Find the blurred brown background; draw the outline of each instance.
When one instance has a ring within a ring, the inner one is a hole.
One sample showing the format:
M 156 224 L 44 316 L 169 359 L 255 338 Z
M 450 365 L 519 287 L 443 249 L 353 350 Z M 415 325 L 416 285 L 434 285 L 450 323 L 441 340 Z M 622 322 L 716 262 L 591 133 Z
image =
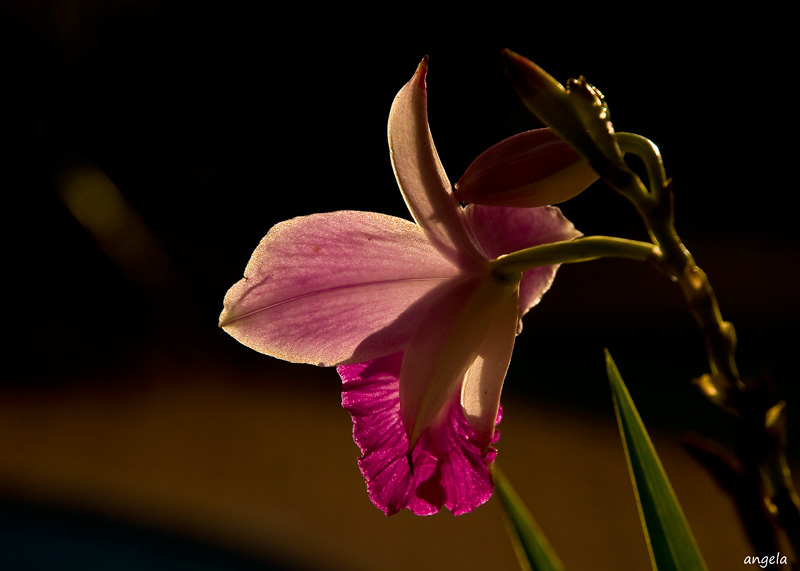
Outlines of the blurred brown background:
M 429 54 L 430 124 L 443 162 L 454 181 L 479 152 L 505 137 L 537 125 L 516 100 L 497 59 L 498 48 L 509 47 L 533 59 L 561 81 L 582 74 L 607 95 L 616 129 L 641 133 L 660 145 L 676 189 L 678 230 L 714 283 L 725 316 L 738 326 L 740 367 L 746 375 L 766 375 L 790 406 L 789 452 L 796 451 L 795 321 L 800 313 L 793 192 L 795 102 L 783 79 L 791 52 L 778 15 L 748 13 L 725 24 L 670 10 L 645 23 L 588 13 L 585 19 L 528 14 L 507 3 L 488 10 L 481 32 L 410 10 L 408 14 L 361 14 L 343 5 L 306 12 L 300 7 L 266 8 L 159 0 L 2 2 L 0 112 L 3 285 L 6 330 L 0 388 L 0 567 L 24 569 L 514 569 L 516 564 L 495 499 L 471 515 L 385 518 L 367 499 L 334 370 L 280 363 L 240 346 L 215 327 L 224 293 L 240 276 L 252 250 L 271 225 L 294 216 L 340 209 L 374 210 L 407 217 L 389 165 L 385 134 L 389 105 L 425 53 Z M 688 381 L 706 371 L 701 339 L 672 285 L 645 266 L 605 261 L 562 268 L 553 289 L 527 318 L 506 383 L 499 461 L 570 569 L 647 569 L 648 560 L 605 381 L 602 349 L 610 348 L 649 428 L 711 569 L 736 569 L 750 552 L 728 501 L 679 446 L 686 430 L 730 441 L 733 424 L 699 397 Z M 599 184 L 562 208 L 584 233 L 644 238 L 641 225 L 625 202 Z M 504 26 L 489 34 L 495 16 Z

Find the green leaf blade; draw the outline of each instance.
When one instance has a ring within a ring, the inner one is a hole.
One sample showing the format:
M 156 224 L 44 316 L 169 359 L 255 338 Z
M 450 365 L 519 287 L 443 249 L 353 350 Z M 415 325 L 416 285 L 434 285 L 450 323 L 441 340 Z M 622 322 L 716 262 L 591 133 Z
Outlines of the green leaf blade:
M 606 366 L 614 400 L 615 409 L 631 476 L 636 493 L 637 502 L 654 569 L 658 571 L 703 571 L 707 569 L 687 521 L 636 408 L 613 360 L 606 350 Z
M 521 568 L 525 571 L 564 571 L 563 565 L 523 502 L 500 469 L 494 465 L 493 474 L 496 490 L 504 510 L 509 535 L 516 552 Z

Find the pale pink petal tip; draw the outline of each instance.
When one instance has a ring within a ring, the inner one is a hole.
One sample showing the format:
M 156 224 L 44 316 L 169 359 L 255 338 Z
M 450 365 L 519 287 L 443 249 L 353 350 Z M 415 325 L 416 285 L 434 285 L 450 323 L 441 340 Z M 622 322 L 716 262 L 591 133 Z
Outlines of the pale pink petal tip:
M 234 285 L 226 295 L 220 323 L 229 334 L 250 348 L 289 361 L 331 366 L 347 362 L 359 362 L 395 352 L 403 347 L 420 319 L 426 314 L 428 294 L 449 278 L 459 275 L 459 269 L 432 245 L 421 228 L 410 221 L 376 213 L 342 211 L 296 218 L 276 225 L 260 243 L 245 270 L 245 277 Z
M 424 433 L 412 452 L 411 463 L 407 457 L 408 441 L 401 421 L 399 401 L 399 380 L 402 352 L 368 362 L 341 366 L 336 369 L 343 381 L 343 406 L 352 415 L 354 440 L 362 452 L 359 466 L 366 480 L 369 497 L 376 506 L 390 516 L 405 508 L 417 515 L 432 515 L 444 505 L 456 516 L 473 510 L 491 497 L 493 486 L 490 468 L 497 454 L 491 445 L 483 452 L 463 413 L 459 400 L 453 399 L 440 425 Z M 499 438 L 499 432 L 495 431 L 492 444 Z M 498 412 L 497 423 L 501 416 Z

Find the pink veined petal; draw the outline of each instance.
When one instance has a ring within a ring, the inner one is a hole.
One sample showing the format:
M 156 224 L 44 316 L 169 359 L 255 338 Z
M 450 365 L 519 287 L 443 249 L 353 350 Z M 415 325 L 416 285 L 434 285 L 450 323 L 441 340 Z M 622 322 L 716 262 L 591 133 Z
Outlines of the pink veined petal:
M 489 259 L 530 247 L 560 241 L 572 240 L 582 235 L 562 213 L 558 207 L 550 206 L 531 208 L 519 208 L 470 205 L 464 210 L 472 231 Z M 558 265 L 534 268 L 523 273 L 523 277 L 519 289 L 519 323 L 517 332 L 521 331 L 523 316 L 540 301 L 542 296 L 552 285 Z
M 376 213 L 344 211 L 296 218 L 273 227 L 255 251 L 245 271 L 245 278 L 234 285 L 226 295 L 220 325 L 237 340 L 256 350 L 285 360 L 330 366 L 346 362 L 358 362 L 394 352 L 403 347 L 436 298 L 435 292 L 447 286 L 460 270 L 433 246 L 419 226 L 409 221 Z
M 414 76 L 398 93 L 391 108 L 388 125 L 388 138 L 392 163 L 397 181 L 412 216 L 425 230 L 440 249 L 464 267 L 483 260 L 465 226 L 462 209 L 452 193 L 450 184 L 435 148 L 429 128 L 427 114 L 427 97 L 425 81 L 427 62 L 427 56 L 420 64 Z
M 511 335 L 502 337 L 498 342 L 507 344 L 504 348 L 510 358 L 516 322 L 517 283 L 500 281 L 487 275 L 463 282 L 454 288 L 435 310 L 425 317 L 407 344 L 400 376 L 400 398 L 403 423 L 412 447 L 416 445 L 418 439 L 436 420 L 455 390 L 460 387 L 464 375 L 487 346 L 487 336 L 496 333 L 495 323 L 498 318 L 505 324 L 505 310 L 510 300 L 512 312 Z M 492 358 L 499 352 L 492 345 Z
M 443 504 L 457 516 L 470 511 L 489 500 L 493 486 L 489 468 L 497 454 L 491 446 L 482 451 L 476 440 L 474 432 L 465 418 L 457 398 L 452 399 L 438 424 L 423 435 L 412 453 L 413 473 L 407 459 L 408 441 L 401 421 L 399 399 L 399 375 L 403 353 L 396 353 L 370 362 L 340 366 L 337 370 L 343 381 L 343 406 L 352 415 L 354 439 L 362 453 L 359 466 L 366 480 L 369 496 L 375 505 L 390 516 L 405 508 L 418 515 L 433 515 Z M 492 445 L 500 435 L 496 430 Z M 500 422 L 501 415 L 499 411 L 495 422 Z
M 517 134 L 494 145 L 477 157 L 456 184 L 455 196 L 462 202 L 467 203 L 521 207 L 535 207 L 560 203 L 577 195 L 598 179 L 598 175 L 581 155 L 548 128 L 543 128 Z

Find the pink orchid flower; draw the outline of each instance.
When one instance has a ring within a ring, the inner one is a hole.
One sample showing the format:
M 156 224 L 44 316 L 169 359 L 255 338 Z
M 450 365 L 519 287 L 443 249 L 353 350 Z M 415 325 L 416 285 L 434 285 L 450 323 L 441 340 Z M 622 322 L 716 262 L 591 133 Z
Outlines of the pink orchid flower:
M 254 253 L 241 280 L 228 291 L 219 325 L 250 348 L 289 361 L 337 367 L 343 382 L 343 406 L 352 414 L 354 439 L 362 453 L 359 463 L 372 502 L 389 516 L 406 507 L 418 515 L 436 513 L 443 504 L 456 515 L 470 511 L 490 498 L 493 486 L 490 468 L 496 454 L 501 390 L 522 317 L 553 283 L 556 264 L 514 273 L 496 272 L 498 256 L 533 246 L 572 239 L 581 235 L 556 207 L 516 208 L 470 205 L 464 209 L 455 198 L 432 141 L 427 119 L 426 58 L 393 102 L 388 127 L 390 154 L 398 184 L 415 222 L 377 213 L 343 211 L 296 218 L 273 226 Z

